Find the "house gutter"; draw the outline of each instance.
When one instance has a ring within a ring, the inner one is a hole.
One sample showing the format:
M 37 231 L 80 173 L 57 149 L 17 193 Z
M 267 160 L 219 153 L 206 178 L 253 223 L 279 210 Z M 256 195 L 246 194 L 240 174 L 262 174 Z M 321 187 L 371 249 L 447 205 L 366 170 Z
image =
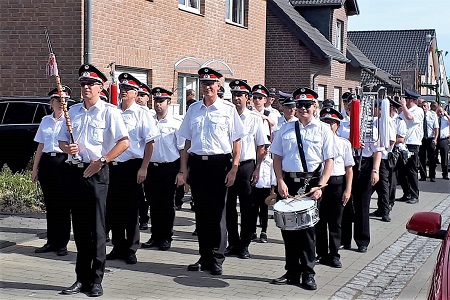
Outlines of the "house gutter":
M 84 64 L 91 64 L 92 62 L 92 0 L 84 0 L 84 53 L 83 57 L 84 61 Z
M 312 80 L 312 90 L 316 91 L 315 90 L 315 80 L 317 76 L 321 74 L 324 70 L 331 66 L 332 61 L 332 57 L 330 56 L 326 57 L 328 58 L 328 64 L 322 68 L 317 72 L 313 75 Z

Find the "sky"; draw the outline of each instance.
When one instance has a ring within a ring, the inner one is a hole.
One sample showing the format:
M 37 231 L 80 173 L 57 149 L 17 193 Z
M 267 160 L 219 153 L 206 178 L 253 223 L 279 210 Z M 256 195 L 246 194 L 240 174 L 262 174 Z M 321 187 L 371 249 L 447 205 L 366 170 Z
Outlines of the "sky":
M 450 0 L 356 0 L 361 14 L 348 17 L 348 31 L 369 30 L 395 30 L 418 29 L 435 29 L 438 49 L 449 52 L 444 58 L 444 62 L 447 75 L 450 78 Z

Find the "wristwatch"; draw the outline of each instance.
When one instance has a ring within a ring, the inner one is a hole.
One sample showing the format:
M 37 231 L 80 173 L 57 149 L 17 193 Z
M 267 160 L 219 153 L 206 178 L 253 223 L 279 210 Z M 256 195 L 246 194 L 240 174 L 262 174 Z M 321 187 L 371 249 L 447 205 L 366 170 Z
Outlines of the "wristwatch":
M 374 173 L 378 173 L 380 172 L 376 169 L 373 169 L 372 172 Z
M 103 156 L 101 156 L 99 160 L 102 164 L 102 165 L 106 165 L 107 163 L 107 161 L 105 157 Z

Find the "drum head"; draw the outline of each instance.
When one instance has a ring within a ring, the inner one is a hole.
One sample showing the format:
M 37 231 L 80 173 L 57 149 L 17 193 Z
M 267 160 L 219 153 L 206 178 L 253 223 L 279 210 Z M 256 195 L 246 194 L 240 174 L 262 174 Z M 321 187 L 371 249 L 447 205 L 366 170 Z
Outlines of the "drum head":
M 296 212 L 306 210 L 314 206 L 315 204 L 315 200 L 313 200 L 309 197 L 305 197 L 295 201 L 291 198 L 284 199 L 277 202 L 274 206 L 274 210 L 281 212 Z

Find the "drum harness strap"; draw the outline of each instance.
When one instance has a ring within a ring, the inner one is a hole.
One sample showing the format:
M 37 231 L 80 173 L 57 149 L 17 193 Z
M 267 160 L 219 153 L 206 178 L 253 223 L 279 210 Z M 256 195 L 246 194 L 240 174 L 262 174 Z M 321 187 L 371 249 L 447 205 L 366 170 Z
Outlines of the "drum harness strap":
M 303 170 L 304 172 L 308 173 L 308 170 L 305 155 L 304 151 L 301 137 L 300 132 L 299 122 L 295 122 L 295 128 L 296 138 L 300 156 L 301 161 Z M 304 192 L 307 188 L 309 184 L 309 181 L 315 177 L 311 177 L 313 178 L 305 178 L 304 181 L 304 186 L 299 190 L 299 192 L 302 191 L 301 193 L 305 193 Z

